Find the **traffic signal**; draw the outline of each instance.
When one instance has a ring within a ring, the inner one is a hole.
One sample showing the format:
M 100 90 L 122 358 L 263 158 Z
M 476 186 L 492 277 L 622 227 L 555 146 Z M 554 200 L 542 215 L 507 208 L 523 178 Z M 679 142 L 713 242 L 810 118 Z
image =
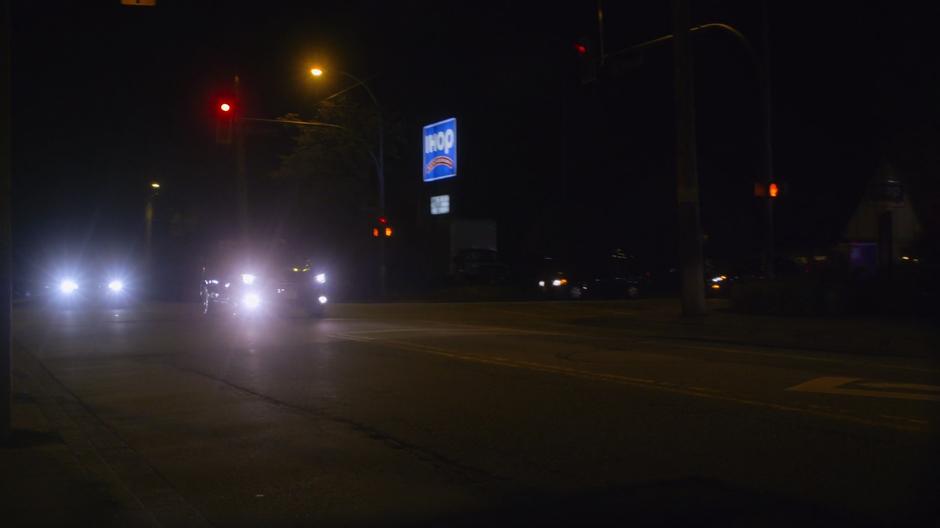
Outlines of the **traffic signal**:
M 774 182 L 766 183 L 755 182 L 754 187 L 754 196 L 760 198 L 766 198 L 775 199 L 785 194 L 786 194 L 786 184 Z
M 393 236 L 393 228 L 389 225 L 386 217 L 381 216 L 377 218 L 377 224 L 373 226 L 372 233 L 373 238 L 378 238 L 384 235 L 384 237 L 389 238 Z
M 573 48 L 575 52 L 579 76 L 582 84 L 587 84 L 596 80 L 599 60 L 597 50 L 592 39 L 586 38 L 581 38 L 575 42 Z
M 234 104 L 225 100 L 223 100 L 218 103 L 217 109 L 216 126 L 216 142 L 219 144 L 230 144 L 232 139 L 233 126 L 235 110 Z

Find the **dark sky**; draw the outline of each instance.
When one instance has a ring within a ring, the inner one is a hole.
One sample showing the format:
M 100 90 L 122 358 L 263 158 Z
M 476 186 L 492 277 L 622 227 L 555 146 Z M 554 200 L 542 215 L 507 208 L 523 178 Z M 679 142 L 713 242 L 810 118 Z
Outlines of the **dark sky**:
M 674 126 L 671 46 L 648 50 L 639 64 L 585 87 L 578 81 L 572 43 L 581 35 L 594 35 L 594 2 L 210 2 L 158 0 L 157 8 L 132 8 L 109 2 L 15 2 L 13 10 L 15 245 L 28 255 L 109 245 L 137 247 L 148 179 L 164 181 L 168 201 L 187 204 L 231 177 L 213 140 L 215 107 L 237 73 L 242 79 L 245 113 L 263 118 L 304 111 L 333 86 L 315 89 L 305 73 L 313 60 L 366 77 L 388 114 L 395 115 L 406 133 L 403 156 L 388 163 L 389 211 L 407 227 L 427 204 L 420 178 L 420 125 L 454 115 L 460 121 L 462 211 L 499 219 L 501 240 L 508 254 L 562 252 L 575 248 L 620 245 L 667 256 L 674 248 Z M 769 2 L 776 175 L 793 191 L 778 207 L 780 241 L 797 249 L 833 242 L 878 162 L 901 138 L 936 127 L 940 94 L 931 27 L 939 10 L 911 2 Z M 752 253 L 759 245 L 759 210 L 750 192 L 760 169 L 760 122 L 757 74 L 740 44 L 726 34 L 695 36 L 696 86 L 703 221 L 711 253 Z M 606 44 L 609 51 L 672 32 L 668 2 L 607 2 Z M 760 1 L 692 1 L 694 23 L 719 21 L 736 25 L 760 50 Z M 261 148 L 248 152 L 256 166 L 276 165 L 276 155 Z

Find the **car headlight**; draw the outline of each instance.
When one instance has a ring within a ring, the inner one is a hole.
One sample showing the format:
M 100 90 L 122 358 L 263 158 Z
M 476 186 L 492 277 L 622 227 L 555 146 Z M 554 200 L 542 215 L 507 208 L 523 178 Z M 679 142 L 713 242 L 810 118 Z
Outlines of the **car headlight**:
M 256 279 L 256 276 L 252 274 L 248 273 L 245 273 L 241 275 L 242 282 L 245 284 L 250 285 L 254 283 Z
M 539 280 L 538 283 L 539 287 L 545 287 L 546 284 L 544 280 Z
M 66 278 L 60 282 L 59 287 L 60 292 L 66 295 L 70 295 L 76 291 L 79 287 L 76 281 L 70 278 Z
M 261 300 L 259 295 L 255 293 L 248 293 L 243 296 L 242 301 L 243 306 L 249 309 L 255 309 L 261 304 Z
M 723 282 L 721 281 L 727 280 L 727 276 L 723 275 L 719 275 L 721 276 L 712 277 L 711 282 L 716 283 Z
M 562 279 L 554 279 L 552 282 L 552 286 L 556 287 L 566 285 L 568 282 L 568 280 L 564 278 L 560 278 Z
M 326 274 L 324 273 L 320 273 L 316 275 L 315 276 L 315 281 L 320 284 L 324 284 L 326 281 Z
M 118 279 L 113 279 L 108 284 L 108 289 L 113 293 L 118 293 L 122 292 L 124 288 L 124 284 L 122 280 Z

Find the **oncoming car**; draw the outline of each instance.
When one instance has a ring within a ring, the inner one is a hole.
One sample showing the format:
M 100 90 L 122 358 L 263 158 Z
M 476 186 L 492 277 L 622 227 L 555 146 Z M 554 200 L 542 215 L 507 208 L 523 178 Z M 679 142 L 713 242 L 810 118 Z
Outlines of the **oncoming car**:
M 113 272 L 100 274 L 96 273 L 91 274 L 83 273 L 67 272 L 58 274 L 48 279 L 43 288 L 48 301 L 58 306 L 69 307 L 85 306 L 116 307 L 125 306 L 141 293 L 133 287 L 133 282 L 126 273 Z
M 289 265 L 232 265 L 218 269 L 204 268 L 200 296 L 203 314 L 209 314 L 224 311 L 239 315 L 267 314 L 300 307 L 306 315 L 313 317 L 323 317 L 329 300 L 327 291 L 328 277 L 325 270 L 314 267 L 309 261 Z

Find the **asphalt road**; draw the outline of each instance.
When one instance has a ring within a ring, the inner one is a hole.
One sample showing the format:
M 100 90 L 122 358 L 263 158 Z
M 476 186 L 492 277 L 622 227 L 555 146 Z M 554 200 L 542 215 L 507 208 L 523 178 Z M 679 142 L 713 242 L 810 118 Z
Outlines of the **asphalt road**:
M 389 524 L 600 523 L 650 525 L 936 524 L 940 484 L 936 446 L 940 401 L 940 367 L 930 359 L 886 358 L 673 338 L 648 332 L 656 317 L 637 322 L 643 303 L 496 303 L 456 305 L 336 305 L 327 319 L 312 320 L 293 314 L 262 318 L 204 317 L 188 305 L 146 305 L 117 310 L 20 308 L 15 315 L 15 342 L 39 359 L 61 388 L 60 401 L 70 403 L 75 419 L 116 476 L 160 524 Z

